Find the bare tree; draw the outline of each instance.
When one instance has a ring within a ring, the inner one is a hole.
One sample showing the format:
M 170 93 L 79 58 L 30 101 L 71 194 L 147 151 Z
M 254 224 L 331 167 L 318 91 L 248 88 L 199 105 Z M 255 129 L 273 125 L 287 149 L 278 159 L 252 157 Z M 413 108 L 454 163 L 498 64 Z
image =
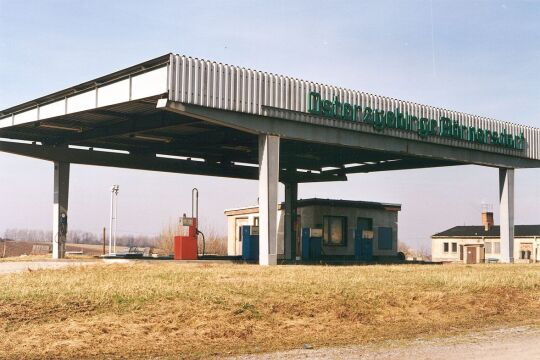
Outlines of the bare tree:
M 210 255 L 227 255 L 227 236 L 221 234 L 216 230 L 214 226 L 207 226 L 204 231 L 204 235 L 205 245 L 204 253 Z M 198 242 L 199 253 L 202 253 L 202 245 L 203 237 L 199 235 Z
M 174 249 L 174 237 L 177 233 L 177 225 L 170 221 L 168 225 L 165 226 L 162 230 L 156 243 L 157 247 L 163 250 L 168 254 L 172 254 Z

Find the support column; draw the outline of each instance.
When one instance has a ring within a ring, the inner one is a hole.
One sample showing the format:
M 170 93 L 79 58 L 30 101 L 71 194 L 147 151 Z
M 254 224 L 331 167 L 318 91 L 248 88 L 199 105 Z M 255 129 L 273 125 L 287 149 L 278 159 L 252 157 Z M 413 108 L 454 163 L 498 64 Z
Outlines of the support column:
M 278 192 L 279 170 L 279 147 L 280 141 L 279 136 L 269 135 L 259 135 L 259 263 L 262 265 L 277 265 L 277 214 Z
M 285 259 L 294 261 L 296 258 L 296 227 L 295 227 L 297 216 L 297 205 L 298 183 L 285 183 L 285 213 L 284 236 L 284 251 Z
M 53 209 L 53 237 L 52 241 L 53 253 L 53 259 L 60 259 L 65 257 L 65 247 L 67 232 L 68 197 L 69 193 L 69 180 L 70 164 L 65 162 L 54 162 L 54 186 Z
M 501 262 L 506 263 L 512 263 L 514 260 L 514 169 L 499 168 L 500 208 L 500 240 Z

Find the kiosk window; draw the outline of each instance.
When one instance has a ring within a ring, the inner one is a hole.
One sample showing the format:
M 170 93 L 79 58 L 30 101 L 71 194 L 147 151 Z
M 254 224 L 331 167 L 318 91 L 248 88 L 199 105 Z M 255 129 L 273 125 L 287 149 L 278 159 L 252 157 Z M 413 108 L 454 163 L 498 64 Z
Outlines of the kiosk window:
M 392 250 L 392 243 L 393 233 L 392 228 L 388 227 L 379 227 L 378 230 L 378 249 L 381 250 Z
M 323 216 L 323 241 L 324 245 L 339 246 L 346 246 L 347 217 L 331 216 Z

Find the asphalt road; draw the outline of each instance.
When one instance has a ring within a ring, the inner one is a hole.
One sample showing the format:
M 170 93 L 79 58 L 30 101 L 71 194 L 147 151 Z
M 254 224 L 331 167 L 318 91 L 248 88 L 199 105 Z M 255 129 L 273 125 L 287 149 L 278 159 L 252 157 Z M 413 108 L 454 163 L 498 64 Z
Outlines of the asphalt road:
M 79 266 L 96 264 L 96 261 L 9 261 L 5 262 L 0 262 L 0 275 L 4 274 L 20 272 L 31 270 L 46 269 L 57 269 L 69 266 Z

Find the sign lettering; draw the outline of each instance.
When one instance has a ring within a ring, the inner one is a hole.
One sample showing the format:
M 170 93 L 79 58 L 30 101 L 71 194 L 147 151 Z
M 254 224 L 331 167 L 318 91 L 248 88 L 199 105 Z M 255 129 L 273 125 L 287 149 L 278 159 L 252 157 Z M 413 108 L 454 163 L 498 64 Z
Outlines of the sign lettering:
M 519 134 L 509 134 L 505 128 L 499 132 L 463 125 L 442 115 L 439 119 L 419 118 L 401 111 L 398 107 L 393 111 L 388 111 L 373 109 L 368 106 L 354 105 L 340 102 L 339 97 L 335 96 L 332 101 L 321 99 L 320 93 L 314 92 L 308 92 L 308 113 L 331 118 L 363 123 L 371 125 L 377 132 L 382 132 L 386 129 L 399 129 L 411 132 L 415 132 L 422 138 L 433 136 L 455 139 L 482 144 L 486 144 L 519 150 L 524 150 L 525 140 L 523 132 Z

